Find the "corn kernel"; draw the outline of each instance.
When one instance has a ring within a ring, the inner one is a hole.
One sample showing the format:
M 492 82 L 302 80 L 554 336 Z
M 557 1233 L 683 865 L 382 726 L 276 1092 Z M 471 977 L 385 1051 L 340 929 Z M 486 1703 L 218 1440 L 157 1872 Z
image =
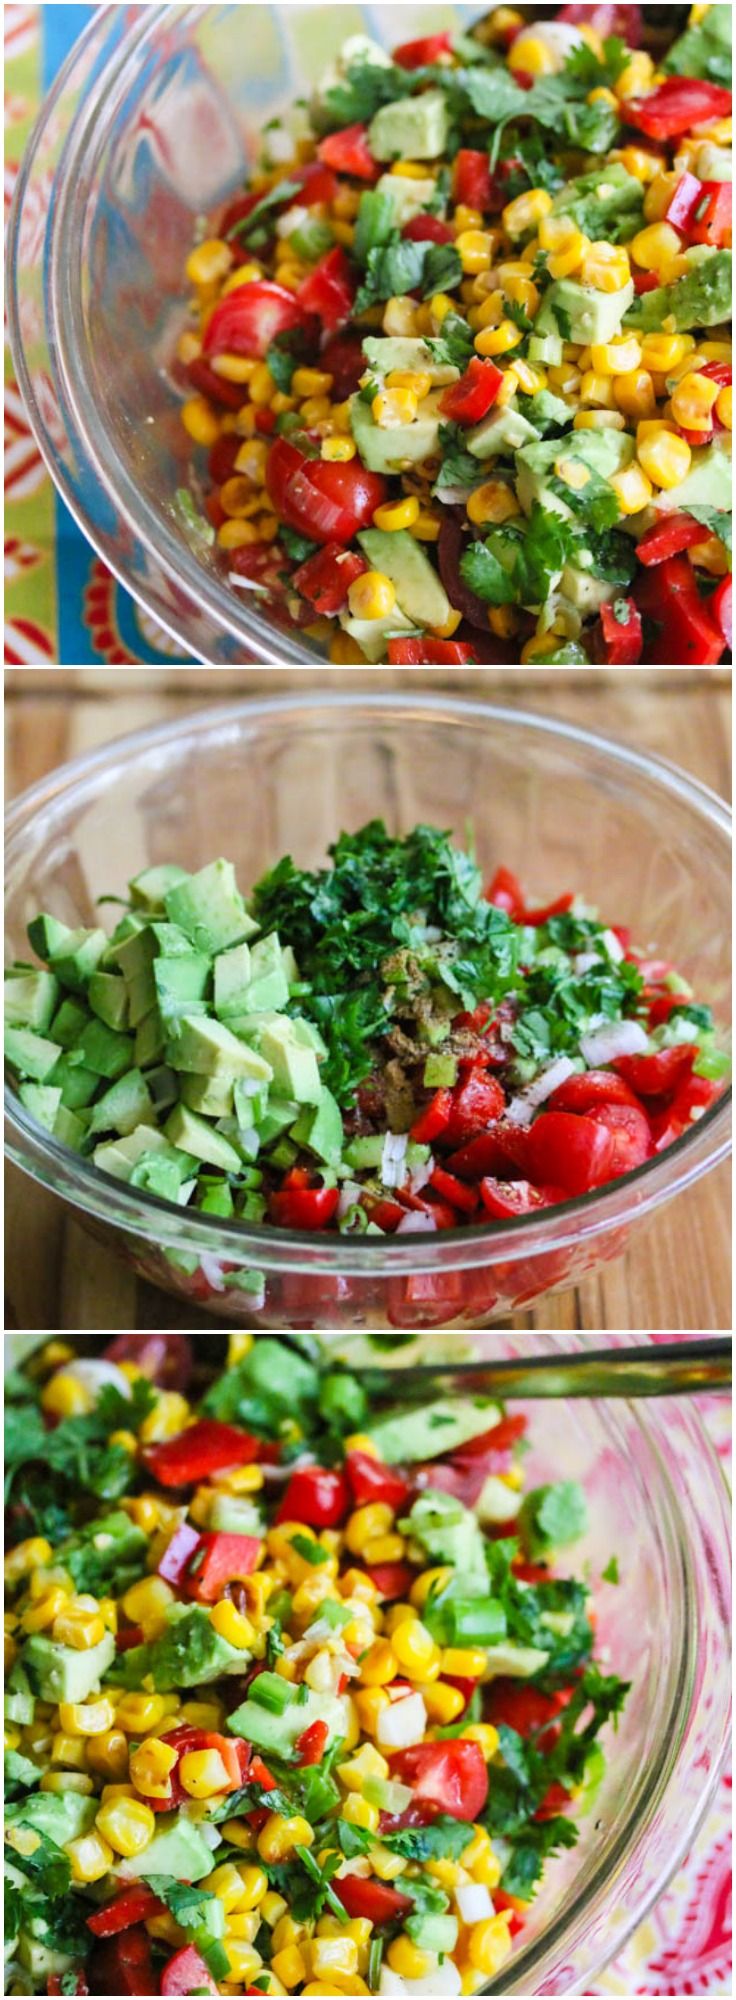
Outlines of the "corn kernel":
M 35 1605 L 31 1605 L 22 1613 L 21 1622 L 24 1631 L 31 1633 L 41 1631 L 52 1624 L 63 1609 L 67 1601 L 67 1594 L 61 1587 L 57 1586 L 47 1591 Z
M 374 1502 L 357 1509 L 352 1513 L 345 1529 L 345 1543 L 350 1552 L 355 1555 L 362 1555 L 367 1542 L 379 1535 L 386 1534 L 391 1528 L 394 1518 L 393 1510 L 384 1503 Z
M 418 406 L 416 398 L 412 391 L 404 389 L 396 389 L 376 394 L 371 407 L 374 420 L 381 428 L 399 427 L 412 422 L 416 418 Z
M 461 261 L 463 271 L 468 275 L 475 275 L 490 268 L 492 255 L 491 246 L 487 233 L 480 229 L 463 229 L 455 239 L 455 246 Z
M 323 460 L 329 462 L 348 462 L 356 456 L 356 446 L 353 440 L 345 436 L 325 437 L 321 443 L 320 455 Z
M 425 1570 L 416 1578 L 410 1589 L 410 1598 L 411 1604 L 421 1611 L 433 1589 L 442 1590 L 450 1579 L 453 1573 L 450 1567 L 444 1566 Z
M 606 293 L 620 291 L 630 283 L 630 268 L 627 248 L 602 241 L 593 241 L 585 251 L 581 266 L 581 278 L 583 283 Z
M 499 638 L 510 638 L 517 632 L 519 624 L 518 615 L 510 604 L 496 607 L 489 607 L 488 614 L 489 629 Z
M 113 1851 L 109 1844 L 93 1829 L 87 1834 L 66 1843 L 65 1850 L 70 1860 L 73 1881 L 83 1884 L 95 1882 L 108 1873 L 114 1861 Z
M 229 1601 L 223 1600 L 213 1607 L 210 1616 L 211 1623 L 218 1634 L 232 1645 L 244 1648 L 251 1648 L 254 1637 L 254 1629 L 249 1620 Z
M 225 1937 L 222 1944 L 228 1961 L 230 1979 L 236 1982 L 244 1982 L 259 1972 L 262 1966 L 261 1956 L 253 1945 Z
M 128 1734 L 140 1735 L 153 1729 L 162 1721 L 166 1711 L 164 1698 L 156 1694 L 143 1694 L 129 1693 L 124 1696 L 115 1713 L 115 1726 Z
M 653 58 L 646 51 L 636 50 L 632 54 L 625 66 L 616 78 L 615 87 L 615 100 L 625 102 L 647 92 L 651 89 L 654 70 Z
M 377 619 L 385 617 L 392 611 L 396 601 L 395 586 L 389 577 L 376 570 L 369 570 L 353 580 L 348 592 L 348 602 L 351 615 L 358 619 Z
M 499 1746 L 499 1739 L 498 1730 L 492 1725 L 484 1723 L 469 1723 L 463 1730 L 463 1737 L 468 1740 L 475 1741 L 481 1749 L 486 1761 L 490 1761 L 497 1753 Z
M 380 529 L 391 532 L 410 528 L 419 518 L 420 509 L 419 500 L 412 495 L 398 502 L 390 502 L 378 507 L 373 514 L 374 525 Z
M 618 111 L 618 101 L 616 96 L 613 91 L 604 86 L 598 86 L 588 93 L 587 99 L 587 103 L 591 105 L 598 103 L 602 103 L 607 105 Z
M 276 1953 L 271 1962 L 271 1969 L 280 1981 L 283 1989 L 291 1991 L 305 1981 L 308 1975 L 306 1961 L 297 1944 L 286 1947 Z
M 360 1826 L 369 1831 L 373 1832 L 377 1831 L 380 1817 L 378 1808 L 353 1791 L 345 1801 L 342 1810 L 342 1816 L 352 1824 Z
M 681 240 L 677 231 L 668 223 L 661 221 L 653 224 L 638 232 L 628 246 L 631 257 L 638 266 L 647 271 L 658 272 L 668 260 L 678 255 L 681 247 Z
M 627 375 L 637 370 L 642 364 L 642 351 L 638 340 L 633 336 L 622 335 L 602 344 L 591 344 L 591 360 L 593 369 L 602 375 L 607 376 Z
M 314 1830 L 304 1817 L 297 1815 L 287 1818 L 272 1812 L 258 1835 L 257 1840 L 258 1853 L 267 1864 L 280 1861 L 297 1846 L 312 1846 L 314 1839 Z
M 465 1699 L 460 1690 L 440 1680 L 420 1683 L 418 1691 L 422 1694 L 429 1719 L 444 1726 L 457 1720 L 465 1706 Z
M 106 1731 L 93 1738 L 85 1739 L 83 1745 L 88 1765 L 102 1776 L 119 1781 L 128 1775 L 128 1743 L 123 1731 L 114 1728 Z
M 516 36 L 509 51 L 508 60 L 510 71 L 519 70 L 535 78 L 556 73 L 561 66 L 559 58 L 537 35 L 524 32 Z
M 471 1927 L 468 1943 L 468 1954 L 472 1965 L 481 1973 L 490 1976 L 499 1970 L 512 1951 L 509 1933 L 510 1911 L 504 1911 L 491 1918 L 487 1918 Z
M 432 1958 L 415 1945 L 407 1933 L 402 1933 L 389 1944 L 386 1955 L 389 1966 L 399 1977 L 414 1980 L 425 1979 L 432 1967 Z
M 181 419 L 185 429 L 194 442 L 205 447 L 211 446 L 220 434 L 220 423 L 211 405 L 204 396 L 198 395 L 186 400 L 181 408 Z
M 96 1825 L 103 1837 L 118 1854 L 128 1858 L 143 1852 L 152 1840 L 156 1823 L 154 1813 L 148 1805 L 134 1798 L 112 1799 L 102 1805 L 96 1816 Z
M 415 305 L 408 299 L 396 297 L 389 300 L 384 308 L 382 323 L 383 331 L 392 336 L 413 336 L 417 330 Z
M 430 392 L 432 385 L 431 376 L 425 372 L 421 371 L 400 369 L 391 371 L 386 377 L 386 385 L 388 389 L 401 388 L 410 390 L 415 396 L 418 402 L 422 401 Z
M 416 540 L 432 542 L 438 540 L 440 531 L 440 520 L 425 509 L 420 509 L 418 516 L 411 526 L 409 531 Z
M 91 1391 L 73 1375 L 64 1371 L 58 1371 L 47 1383 L 42 1391 L 40 1400 L 42 1409 L 61 1418 L 88 1413 L 93 1406 L 93 1397 Z
M 494 357 L 509 351 L 519 344 L 522 338 L 522 334 L 512 321 L 505 319 L 497 327 L 486 328 L 475 336 L 474 344 L 476 352 L 483 357 Z
M 185 1752 L 180 1761 L 178 1776 L 183 1787 L 193 1799 L 206 1799 L 227 1789 L 230 1781 L 222 1758 L 216 1749 Z
M 115 1711 L 112 1701 L 106 1695 L 85 1704 L 63 1702 L 59 1704 L 59 1720 L 62 1731 L 66 1734 L 76 1737 L 96 1736 L 111 1731 L 115 1720 Z
M 690 372 L 676 385 L 671 398 L 671 410 L 674 420 L 685 429 L 710 433 L 712 426 L 712 410 L 717 401 L 720 392 L 718 383 L 698 372 Z
M 387 1534 L 372 1537 L 366 1542 L 363 1552 L 364 1560 L 370 1565 L 378 1565 L 402 1560 L 406 1549 L 405 1539 L 400 1534 Z
M 732 385 L 726 385 L 721 388 L 716 400 L 715 411 L 720 421 L 729 432 L 732 428 Z
M 455 302 L 446 294 L 437 293 L 429 300 L 430 313 L 435 325 L 441 325 L 448 314 L 456 310 Z
M 613 381 L 610 375 L 604 375 L 591 370 L 587 370 L 580 376 L 579 391 L 581 401 L 600 407 L 610 407 L 614 401 Z M 569 377 L 569 370 L 565 369 L 565 374 Z
M 147 1640 L 157 1637 L 164 1630 L 169 1607 L 175 1600 L 175 1593 L 163 1578 L 149 1577 L 134 1585 L 126 1592 L 122 1600 L 122 1608 L 126 1616 L 133 1623 L 140 1624 Z M 243 523 L 231 524 L 242 529 Z
M 53 1551 L 48 1539 L 41 1537 L 31 1537 L 17 1544 L 5 1557 L 4 1566 L 5 1583 L 10 1587 L 19 1582 L 40 1566 L 44 1568 L 51 1563 Z
M 82 1795 L 91 1795 L 94 1790 L 93 1780 L 87 1773 L 75 1770 L 66 1769 L 61 1771 L 46 1771 L 40 1780 L 40 1790 L 55 1793 L 76 1792 Z
M 130 1775 L 138 1790 L 150 1797 L 168 1799 L 171 1793 L 168 1778 L 177 1761 L 177 1750 L 160 1739 L 148 1738 L 130 1753 Z
M 691 449 L 686 440 L 673 433 L 666 432 L 654 437 L 641 437 L 637 433 L 637 457 L 644 471 L 654 484 L 666 490 L 670 490 L 678 486 L 686 476 L 691 462 Z
M 405 1619 L 394 1632 L 392 1640 L 392 1649 L 399 1667 L 411 1681 L 423 1682 L 434 1677 L 439 1669 L 440 1659 L 439 1649 L 428 1630 L 419 1619 Z
M 331 415 L 331 403 L 327 397 L 323 396 L 306 399 L 300 406 L 300 415 L 307 426 L 319 425 L 325 422 Z
M 223 240 L 213 238 L 200 243 L 190 254 L 186 261 L 185 270 L 188 281 L 196 286 L 208 286 L 227 276 L 233 260 L 232 248 Z
M 579 269 L 588 241 L 570 216 L 547 214 L 539 223 L 539 247 L 548 253 L 547 262 L 549 273 L 555 280 L 564 277 Z
M 377 1640 L 370 1648 L 360 1665 L 361 1679 L 367 1687 L 381 1687 L 391 1682 L 397 1675 L 397 1659 L 392 1647 L 386 1641 Z
M 651 502 L 653 490 L 651 482 L 639 464 L 635 461 L 610 477 L 609 483 L 617 496 L 623 514 L 636 514 Z
M 652 376 L 646 369 L 638 369 L 626 376 L 617 377 L 614 381 L 613 394 L 617 408 L 627 416 L 638 419 L 653 416 L 657 407 Z

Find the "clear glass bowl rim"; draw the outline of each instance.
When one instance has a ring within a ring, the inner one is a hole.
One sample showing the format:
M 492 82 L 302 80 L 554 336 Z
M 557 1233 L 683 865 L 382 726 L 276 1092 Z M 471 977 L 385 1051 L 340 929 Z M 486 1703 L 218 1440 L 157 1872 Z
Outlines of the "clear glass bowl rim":
M 225 1223 L 222 1219 L 184 1210 L 109 1178 L 58 1143 L 36 1123 L 6 1085 L 7 1151 L 16 1164 L 77 1207 L 109 1223 L 109 1199 L 114 1185 L 117 1222 L 166 1247 L 179 1247 L 184 1236 L 189 1248 L 252 1263 L 265 1271 L 300 1271 L 350 1276 L 375 1274 L 379 1262 L 382 1276 L 483 1266 L 492 1251 L 511 1261 L 572 1245 L 643 1216 L 716 1165 L 728 1154 L 730 1087 L 681 1138 L 660 1155 L 602 1189 L 512 1221 L 401 1238 L 306 1237 L 269 1226 Z M 6 854 L 8 861 L 37 812 L 62 796 L 96 787 L 108 763 L 134 765 L 137 757 L 207 731 L 282 715 L 341 711 L 344 715 L 401 715 L 459 722 L 508 724 L 603 753 L 620 767 L 652 780 L 696 810 L 717 832 L 730 841 L 731 812 L 721 797 L 674 765 L 559 719 L 494 704 L 429 695 L 311 693 L 301 699 L 295 689 L 288 695 L 223 704 L 117 738 L 61 766 L 13 801 L 6 812 Z M 627 1217 L 629 1192 L 636 1197 Z

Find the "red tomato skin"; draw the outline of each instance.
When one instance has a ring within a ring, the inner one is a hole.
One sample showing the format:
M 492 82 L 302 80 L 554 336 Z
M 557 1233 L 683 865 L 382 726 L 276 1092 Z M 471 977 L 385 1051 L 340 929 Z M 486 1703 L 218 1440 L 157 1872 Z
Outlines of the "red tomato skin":
M 513 921 L 518 922 L 522 920 L 524 905 L 523 891 L 517 877 L 509 870 L 500 866 L 496 871 L 485 893 L 485 899 L 494 905 L 506 911 Z
M 675 1089 L 690 1072 L 697 1055 L 697 1044 L 678 1044 L 649 1055 L 622 1057 L 617 1060 L 616 1067 L 619 1074 L 639 1096 L 657 1097 Z
M 419 214 L 409 219 L 402 227 L 401 234 L 405 240 L 416 241 L 430 241 L 440 245 L 455 240 L 455 229 L 437 216 Z
M 388 645 L 389 663 L 403 665 L 446 664 L 452 665 L 477 664 L 477 656 L 472 646 L 465 642 L 428 638 L 423 639 L 389 640 Z
M 593 1108 L 587 1116 L 610 1135 L 613 1147 L 612 1177 L 629 1172 L 643 1164 L 651 1157 L 654 1149 L 649 1122 L 643 1109 L 621 1104 L 607 1104 Z
M 471 1070 L 462 1082 L 453 1087 L 451 1111 L 442 1133 L 443 1143 L 455 1148 L 463 1145 L 479 1130 L 501 1118 L 505 1109 L 505 1095 L 498 1080 L 478 1071 Z
M 453 199 L 457 202 L 483 211 L 491 206 L 492 194 L 492 180 L 488 152 L 462 147 L 456 155 L 453 170 Z
M 667 1110 L 654 1115 L 650 1121 L 655 1150 L 659 1152 L 687 1132 L 718 1095 L 719 1087 L 715 1081 L 691 1075 L 679 1086 L 671 1103 Z
M 334 1215 L 339 1201 L 339 1190 L 335 1188 L 288 1188 L 272 1194 L 269 1201 L 269 1214 L 274 1226 L 286 1229 L 312 1231 L 327 1228 Z
M 187 365 L 186 374 L 193 389 L 215 402 L 233 410 L 238 410 L 245 399 L 243 385 L 234 384 L 217 375 L 209 366 L 204 356 L 200 356 Z
M 618 1063 L 615 1070 L 591 1070 L 568 1077 L 552 1094 L 547 1101 L 548 1109 L 577 1113 L 585 1113 L 590 1109 L 606 1103 L 627 1104 L 639 1109 L 638 1099 L 626 1078 L 626 1072 L 621 1072 Z
M 219 300 L 208 323 L 203 341 L 203 351 L 206 357 L 230 352 L 247 357 L 263 357 L 278 334 L 307 325 L 306 314 L 293 294 L 275 282 L 259 279 L 248 285 L 240 286 Z
M 329 332 L 337 332 L 349 319 L 355 294 L 355 287 L 349 262 L 341 246 L 337 245 L 321 258 L 299 287 L 297 298 L 303 312 L 316 315 L 321 325 Z
M 509 1219 L 549 1207 L 566 1199 L 564 1190 L 552 1187 L 535 1187 L 529 1181 L 504 1182 L 496 1178 L 488 1176 L 482 1179 L 480 1185 L 482 1199 L 486 1209 L 491 1215 L 500 1219 Z
M 324 546 L 307 559 L 294 573 L 293 582 L 296 589 L 311 603 L 318 614 L 335 615 L 346 607 L 349 585 L 369 567 L 360 553 L 345 549 L 337 542 Z
M 539 1185 L 560 1185 L 568 1195 L 580 1195 L 608 1181 L 615 1171 L 613 1164 L 614 1148 L 610 1133 L 587 1117 L 580 1117 L 564 1112 L 542 1112 L 527 1134 L 530 1177 Z
M 694 125 L 729 116 L 731 112 L 731 92 L 721 87 L 698 79 L 671 76 L 642 99 L 628 99 L 626 107 L 626 121 L 651 137 L 664 140 L 674 139 L 689 131 Z
M 350 1491 L 344 1472 L 318 1466 L 309 1466 L 295 1472 L 290 1480 L 277 1510 L 276 1523 L 286 1520 L 299 1521 L 315 1528 L 337 1528 L 345 1518 L 350 1506 Z
M 628 611 L 628 621 L 624 624 L 619 622 L 612 607 L 605 604 L 601 606 L 599 631 L 596 635 L 596 649 L 604 664 L 624 665 L 638 663 L 642 658 L 643 634 L 641 618 L 632 598 L 625 598 Z
M 732 595 L 732 576 L 722 577 L 711 600 L 711 607 L 724 638 L 727 648 L 731 651 L 733 646 Z
M 320 356 L 320 367 L 333 375 L 332 395 L 334 400 L 343 401 L 356 391 L 365 368 L 365 362 L 362 351 L 362 341 L 360 336 L 349 332 L 341 332 L 332 336 L 323 349 Z
M 163 1996 L 183 1996 L 198 1991 L 217 1995 L 219 1989 L 204 1960 L 192 1944 L 179 1949 L 163 1968 L 160 1991 Z
M 391 1758 L 392 1775 L 412 1786 L 416 1799 L 425 1800 L 458 1819 L 469 1822 L 475 1820 L 483 1810 L 488 1794 L 488 1772 L 480 1747 L 475 1742 L 459 1739 L 422 1744 L 400 1752 Z
M 307 459 L 288 438 L 276 438 L 269 453 L 266 476 L 267 490 L 276 512 L 286 525 L 320 543 L 349 543 L 360 529 L 370 525 L 374 512 L 386 498 L 387 484 L 383 477 L 368 471 L 357 458 L 342 464 Z
M 161 1485 L 171 1487 L 193 1484 L 211 1472 L 230 1465 L 251 1463 L 258 1455 L 258 1441 L 247 1433 L 210 1419 L 201 1419 L 174 1438 L 144 1448 L 143 1456 L 146 1467 Z
M 708 537 L 704 526 L 686 513 L 672 513 L 662 515 L 646 532 L 635 548 L 639 562 L 645 566 L 656 565 L 690 546 L 694 546 Z
M 358 1507 L 368 1503 L 380 1502 L 389 1505 L 395 1513 L 404 1508 L 410 1499 L 410 1485 L 394 1468 L 375 1458 L 369 1453 L 351 1449 L 346 1455 L 345 1468 L 354 1506 Z
M 320 142 L 317 149 L 319 160 L 336 171 L 348 174 L 368 182 L 374 182 L 382 170 L 371 154 L 368 139 L 368 127 L 357 123 L 331 134 Z
M 370 1921 L 380 1924 L 393 1921 L 406 1915 L 413 1907 L 413 1901 L 388 1885 L 372 1879 L 348 1875 L 341 1878 L 337 1893 L 350 1918 L 369 1917 Z
M 366 1566 L 366 1572 L 376 1586 L 380 1597 L 390 1602 L 404 1597 L 415 1580 L 416 1572 L 408 1563 L 398 1562 Z
M 442 415 L 450 421 L 456 421 L 462 424 L 475 424 L 484 417 L 496 401 L 503 379 L 503 372 L 489 359 L 483 359 L 476 355 L 471 360 L 461 378 L 447 387 L 443 393 L 438 406 Z
M 429 36 L 416 39 L 400 45 L 393 52 L 393 61 L 401 67 L 411 70 L 436 63 L 440 55 L 447 53 L 451 50 L 452 37 L 448 30 Z

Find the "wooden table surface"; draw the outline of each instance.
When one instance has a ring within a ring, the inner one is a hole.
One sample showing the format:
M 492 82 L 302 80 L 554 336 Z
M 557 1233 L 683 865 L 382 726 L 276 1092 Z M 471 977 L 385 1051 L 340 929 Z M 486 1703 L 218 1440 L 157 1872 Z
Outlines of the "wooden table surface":
M 210 701 L 324 685 L 324 670 L 235 669 L 15 670 L 6 673 L 7 798 L 43 777 L 58 764 L 129 731 L 206 706 Z M 437 692 L 480 694 L 584 724 L 677 762 L 724 797 L 729 793 L 730 674 L 719 670 L 510 670 L 440 671 L 419 676 Z M 507 1322 L 517 1328 L 616 1330 L 720 1329 L 730 1327 L 730 1196 L 728 1168 L 723 1166 L 661 1212 L 622 1257 L 576 1287 Z M 190 1328 L 224 1326 L 140 1282 L 112 1255 L 89 1237 L 50 1194 L 9 1167 L 6 1196 L 8 1327 L 25 1330 Z M 406 670 L 361 669 L 335 675 L 335 687 L 406 687 Z

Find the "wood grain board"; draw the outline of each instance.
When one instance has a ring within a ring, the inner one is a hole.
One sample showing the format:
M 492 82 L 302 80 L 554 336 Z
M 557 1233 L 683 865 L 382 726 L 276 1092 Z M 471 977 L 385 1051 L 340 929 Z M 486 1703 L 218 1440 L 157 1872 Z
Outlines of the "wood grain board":
M 538 710 L 586 726 L 677 762 L 724 797 L 729 794 L 730 674 L 719 670 L 537 670 L 414 671 L 407 689 L 407 670 L 322 671 L 316 669 L 14 670 L 5 674 L 7 798 L 42 778 L 57 765 L 125 733 L 222 701 L 312 688 L 396 689 L 472 695 Z M 517 1328 L 605 1330 L 717 1329 L 730 1327 L 730 1192 L 728 1168 L 722 1167 L 657 1215 L 622 1257 L 576 1287 L 507 1322 Z M 8 1327 L 24 1330 L 166 1328 L 214 1330 L 223 1326 L 138 1280 L 109 1252 L 90 1238 L 52 1196 L 10 1167 L 6 1195 Z

